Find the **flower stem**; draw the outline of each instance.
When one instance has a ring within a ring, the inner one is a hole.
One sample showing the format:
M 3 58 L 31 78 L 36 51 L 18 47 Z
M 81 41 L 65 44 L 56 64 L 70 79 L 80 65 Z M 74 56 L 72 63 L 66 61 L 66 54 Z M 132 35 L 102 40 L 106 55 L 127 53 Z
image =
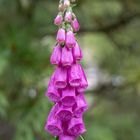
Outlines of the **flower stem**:
M 80 136 L 81 140 L 85 140 L 81 134 Z
M 59 140 L 59 137 L 55 137 L 55 140 Z

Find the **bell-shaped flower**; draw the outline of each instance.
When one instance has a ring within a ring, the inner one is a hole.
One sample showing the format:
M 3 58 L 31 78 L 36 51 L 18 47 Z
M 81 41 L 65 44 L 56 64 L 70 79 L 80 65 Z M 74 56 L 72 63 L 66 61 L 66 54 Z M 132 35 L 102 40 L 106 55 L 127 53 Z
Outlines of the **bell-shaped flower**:
M 83 93 L 79 93 L 76 98 L 76 103 L 74 107 L 74 113 L 75 117 L 82 117 L 83 113 L 88 109 L 88 106 Z
M 70 22 L 71 24 L 72 18 L 72 13 L 73 12 L 69 11 L 67 13 L 66 11 L 65 18 L 65 22 Z
M 73 64 L 69 70 L 68 73 L 69 84 L 73 87 L 78 87 L 80 85 L 81 79 L 81 72 L 79 68 L 79 64 Z
M 57 67 L 54 74 L 54 84 L 56 88 L 61 88 L 59 89 L 64 88 L 65 88 L 67 84 L 67 69 L 63 67 Z
M 71 66 L 73 62 L 73 59 L 72 50 L 68 49 L 67 47 L 63 47 L 62 50 L 61 63 L 63 66 Z
M 75 103 L 75 97 L 76 97 L 75 93 L 75 89 L 71 87 L 67 86 L 69 87 L 66 87 L 66 88 L 62 90 L 62 95 L 61 102 L 63 106 L 72 107 Z
M 82 59 L 83 55 L 80 47 L 77 42 L 76 43 L 75 47 L 72 48 L 73 56 L 76 61 L 78 61 Z
M 64 121 L 69 121 L 73 116 L 72 108 L 65 107 L 61 105 L 60 105 L 58 110 L 56 114 L 57 118 L 60 120 L 66 122 Z
M 45 94 L 50 100 L 54 102 L 58 102 L 60 99 L 60 92 L 55 88 L 54 83 L 54 74 L 53 74 L 50 79 L 47 92 Z
M 67 30 L 66 37 L 66 46 L 69 48 L 71 48 L 75 46 L 76 44 L 76 40 L 74 34 L 70 29 L 68 32 Z
M 54 21 L 54 24 L 59 26 L 60 25 L 61 25 L 63 21 L 63 17 L 61 13 L 59 13 L 56 17 Z
M 53 52 L 50 59 L 51 64 L 55 65 L 59 65 L 61 61 L 61 57 L 62 49 L 58 43 L 55 47 L 54 46 Z
M 80 85 L 77 89 L 78 92 L 84 92 L 85 90 L 88 86 L 88 84 L 86 76 L 84 71 L 81 65 L 79 65 L 81 73 L 81 80 Z
M 75 136 L 65 135 L 61 135 L 60 137 L 59 135 L 59 140 L 76 140 L 76 137 Z
M 52 109 L 50 112 L 50 114 L 49 114 L 47 122 L 45 126 L 45 130 L 49 132 L 53 135 L 56 136 L 61 135 L 63 131 L 62 128 L 62 124 L 60 120 L 55 117 L 56 111 L 57 111 L 59 106 L 58 105 L 57 103 Z
M 72 118 L 69 123 L 69 125 L 68 130 L 69 134 L 76 136 L 83 134 L 85 131 L 86 133 L 86 131 L 83 120 L 82 118 Z
M 66 37 L 65 29 L 61 28 L 60 28 L 57 33 L 57 35 L 56 39 L 59 44 L 65 43 L 65 35 Z
M 72 26 L 75 32 L 79 31 L 80 27 L 79 23 L 77 19 L 78 18 L 74 18 L 74 19 L 71 24 L 72 24 Z

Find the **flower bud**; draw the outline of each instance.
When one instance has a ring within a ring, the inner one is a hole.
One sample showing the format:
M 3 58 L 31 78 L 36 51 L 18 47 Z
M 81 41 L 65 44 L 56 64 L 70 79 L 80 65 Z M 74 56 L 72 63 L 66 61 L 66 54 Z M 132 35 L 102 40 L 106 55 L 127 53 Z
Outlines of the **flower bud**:
M 66 46 L 69 48 L 71 48 L 75 46 L 76 44 L 76 42 L 74 34 L 72 31 L 67 31 L 66 36 Z
M 68 0 L 64 0 L 64 7 L 67 8 L 70 6 L 70 1 Z
M 71 22 L 72 20 L 72 14 L 69 10 L 67 13 L 66 11 L 65 18 L 65 22 Z
M 61 135 L 59 138 L 59 140 L 76 140 L 76 137 L 74 136 L 65 135 Z
M 83 55 L 80 47 L 77 42 L 76 43 L 75 47 L 72 48 L 73 56 L 76 61 L 78 61 L 82 59 Z
M 61 61 L 61 57 L 62 49 L 58 43 L 55 47 L 54 46 L 53 52 L 50 59 L 51 64 L 55 65 L 59 65 Z
M 78 20 L 75 18 L 74 19 L 72 22 L 72 26 L 75 32 L 79 31 L 80 27 Z
M 54 22 L 54 24 L 59 26 L 60 25 L 62 24 L 63 20 L 62 14 L 58 14 L 55 19 Z
M 57 35 L 56 39 L 59 44 L 66 42 L 65 41 L 65 30 L 62 28 L 60 28 L 57 33 Z

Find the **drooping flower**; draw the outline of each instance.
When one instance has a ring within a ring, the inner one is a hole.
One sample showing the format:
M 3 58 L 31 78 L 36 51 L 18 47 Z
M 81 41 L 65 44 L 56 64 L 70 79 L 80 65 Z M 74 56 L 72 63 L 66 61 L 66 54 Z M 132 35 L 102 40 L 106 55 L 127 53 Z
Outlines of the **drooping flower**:
M 57 33 L 57 35 L 56 39 L 59 44 L 61 44 L 65 42 L 65 38 L 66 34 L 65 33 L 65 29 L 61 28 L 60 28 Z
M 59 67 L 56 68 L 54 76 L 54 86 L 57 88 L 61 88 L 59 89 L 64 88 L 65 88 L 67 84 L 67 69 L 59 66 Z
M 76 98 L 76 103 L 74 107 L 74 113 L 75 117 L 79 117 L 77 118 L 82 117 L 83 113 L 88 109 L 88 106 L 83 93 L 79 93 Z
M 62 24 L 63 20 L 63 18 L 62 13 L 59 13 L 56 17 L 54 21 L 54 24 L 58 26 Z
M 83 120 L 82 118 L 74 118 L 74 117 L 70 120 L 69 124 L 68 131 L 71 135 L 78 136 L 82 134 L 86 131 Z
M 75 93 L 75 89 L 71 87 L 66 87 L 66 88 L 62 90 L 62 96 L 61 101 L 63 106 L 72 107 L 75 103 L 76 94 Z
M 74 34 L 70 29 L 68 32 L 67 30 L 66 37 L 66 46 L 69 48 L 71 48 L 75 46 L 76 44 L 76 42 Z
M 56 117 L 60 120 L 66 122 L 64 121 L 69 121 L 72 117 L 73 115 L 72 108 L 70 108 L 60 105 L 56 114 Z
M 73 87 L 78 87 L 80 85 L 81 79 L 81 72 L 79 68 L 79 64 L 73 64 L 69 70 L 68 75 L 69 80 L 69 84 Z
M 49 114 L 47 122 L 45 126 L 45 130 L 49 131 L 52 135 L 57 136 L 61 135 L 63 131 L 62 128 L 62 124 L 60 120 L 55 117 L 56 111 L 57 111 L 59 106 L 58 105 L 57 103 L 52 109 L 50 112 L 50 114 Z
M 79 23 L 77 19 L 78 18 L 74 18 L 74 20 L 72 22 L 72 26 L 75 32 L 79 31 L 80 27 Z
M 84 71 L 81 65 L 79 65 L 79 66 L 81 73 L 81 80 L 80 85 L 77 89 L 78 92 L 84 92 L 85 90 L 88 86 L 88 84 L 86 76 Z
M 62 52 L 61 63 L 63 66 L 71 66 L 73 62 L 73 57 L 71 49 L 70 51 L 66 46 L 62 48 Z
M 77 61 L 81 60 L 83 56 L 81 49 L 77 42 L 76 43 L 75 47 L 72 48 L 73 54 L 74 59 Z
M 58 43 L 55 47 L 54 46 L 53 52 L 50 59 L 51 64 L 55 65 L 59 65 L 61 61 L 61 57 L 62 49 Z
M 58 102 L 60 99 L 60 92 L 55 88 L 54 83 L 54 73 L 50 79 L 48 89 L 46 93 L 45 94 L 50 100 L 54 102 Z

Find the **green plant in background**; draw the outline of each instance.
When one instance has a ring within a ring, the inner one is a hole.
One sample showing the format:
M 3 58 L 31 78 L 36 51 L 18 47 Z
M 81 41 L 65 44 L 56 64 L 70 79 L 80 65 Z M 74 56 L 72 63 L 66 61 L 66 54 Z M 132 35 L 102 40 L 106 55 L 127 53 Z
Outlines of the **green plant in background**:
M 115 140 L 140 140 L 139 131 L 140 127 L 139 118 L 140 114 L 139 110 L 140 74 L 139 58 L 140 46 L 140 37 L 139 33 L 140 27 L 140 13 L 139 8 L 140 4 L 139 0 L 109 0 L 99 1 L 87 0 L 78 0 L 78 6 L 75 10 L 81 24 L 81 46 L 85 46 L 90 49 L 90 54 L 93 50 L 97 54 L 92 57 L 97 61 L 98 67 L 104 72 L 111 76 L 111 81 L 106 84 L 100 84 L 98 88 L 94 92 L 94 99 L 96 106 L 91 101 L 89 111 L 85 116 L 87 131 L 89 132 L 83 137 L 87 140 L 100 140 L 104 139 Z M 24 139 L 29 140 L 50 140 L 53 138 L 44 132 L 44 125 L 47 109 L 48 111 L 51 105 L 44 100 L 44 92 L 47 85 L 47 78 L 49 77 L 52 70 L 49 64 L 50 48 L 53 44 L 53 36 L 56 30 L 52 23 L 57 11 L 56 7 L 58 3 L 57 1 L 49 0 L 32 1 L 18 0 L 0 0 L 0 81 L 0 139 L 3 140 L 20 140 Z M 87 92 L 87 99 L 93 98 L 93 90 Z M 85 66 L 89 65 L 86 60 Z M 90 64 L 95 61 L 90 60 Z M 93 110 L 93 106 L 95 106 L 94 113 Z

